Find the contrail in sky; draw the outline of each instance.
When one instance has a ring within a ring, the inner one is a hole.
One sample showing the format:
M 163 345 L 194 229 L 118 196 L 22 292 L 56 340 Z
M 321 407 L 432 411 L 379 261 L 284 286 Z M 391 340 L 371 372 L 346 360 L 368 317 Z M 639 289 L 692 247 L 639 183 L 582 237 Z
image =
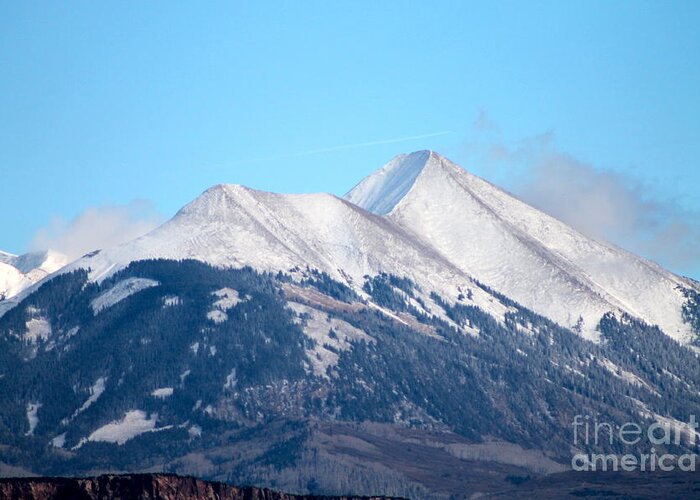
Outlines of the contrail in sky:
M 252 161 L 262 161 L 303 157 L 328 152 L 332 152 L 342 150 L 357 149 L 372 146 L 403 142 L 420 139 L 442 136 L 447 135 L 452 133 L 452 131 L 437 132 L 419 135 L 388 139 L 359 143 L 316 149 L 301 152 L 282 155 L 267 157 L 253 159 Z

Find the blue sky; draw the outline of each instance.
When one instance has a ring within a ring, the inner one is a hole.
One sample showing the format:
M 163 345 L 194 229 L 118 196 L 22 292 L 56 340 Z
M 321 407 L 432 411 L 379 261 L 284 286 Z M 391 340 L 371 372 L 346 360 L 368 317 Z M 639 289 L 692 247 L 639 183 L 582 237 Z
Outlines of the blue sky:
M 700 180 L 700 2 L 310 2 L 153 2 L 2 2 L 0 10 L 0 249 L 21 253 L 37 243 L 37 234 L 68 225 L 88 209 L 129 205 L 133 200 L 148 200 L 156 213 L 166 218 L 211 185 L 224 182 L 283 192 L 325 191 L 342 194 L 397 153 L 429 148 L 442 152 L 467 168 L 560 215 L 551 199 L 532 192 L 544 146 L 546 159 L 566 162 L 558 171 L 610 180 L 645 211 L 634 227 L 613 226 L 605 236 L 647 255 L 683 273 L 700 278 L 700 257 L 695 249 Z M 672 256 L 660 225 L 679 220 L 684 255 Z M 535 144 L 540 156 L 514 154 Z M 493 150 L 509 152 L 494 160 Z M 578 190 L 575 182 L 562 188 Z

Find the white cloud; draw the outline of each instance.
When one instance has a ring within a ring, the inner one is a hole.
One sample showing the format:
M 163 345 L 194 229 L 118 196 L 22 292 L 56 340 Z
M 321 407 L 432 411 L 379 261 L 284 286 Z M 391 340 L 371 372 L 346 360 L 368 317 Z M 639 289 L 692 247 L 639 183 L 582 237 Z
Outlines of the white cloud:
M 60 217 L 55 217 L 48 226 L 40 229 L 35 234 L 31 243 L 32 250 L 54 249 L 65 254 L 73 260 L 93 250 L 110 247 L 127 241 L 147 233 L 161 223 L 163 219 L 150 202 L 143 200 L 136 200 L 124 205 L 119 205 L 96 207 L 89 207 L 71 221 L 66 220 Z
M 673 201 L 661 199 L 653 186 L 628 174 L 599 168 L 559 150 L 551 132 L 509 143 L 503 139 L 499 130 L 485 113 L 481 112 L 474 124 L 470 140 L 466 144 L 467 163 L 482 167 L 487 178 L 513 192 L 516 196 L 565 222 L 585 234 L 614 243 L 633 252 L 651 259 L 677 272 L 696 277 L 700 276 L 700 214 L 684 208 Z

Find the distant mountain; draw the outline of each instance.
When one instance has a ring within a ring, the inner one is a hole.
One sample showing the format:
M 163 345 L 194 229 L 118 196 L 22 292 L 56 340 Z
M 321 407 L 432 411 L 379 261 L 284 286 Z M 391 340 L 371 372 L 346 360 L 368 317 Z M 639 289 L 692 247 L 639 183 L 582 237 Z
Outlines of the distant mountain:
M 54 251 L 34 252 L 18 256 L 6 252 L 0 251 L 0 300 L 13 297 L 28 287 L 60 269 L 68 263 L 68 258 L 62 254 Z
M 241 484 L 256 484 L 301 494 L 379 494 L 417 498 L 441 498 L 506 491 L 515 483 L 568 469 L 573 452 L 648 453 L 649 443 L 573 443 L 572 424 L 575 415 L 590 415 L 618 427 L 627 422 L 673 424 L 685 430 L 684 439 L 656 450 L 678 454 L 697 450 L 687 423 L 700 406 L 700 291 L 698 285 L 611 245 L 591 240 L 431 152 L 400 156 L 363 181 L 343 199 L 329 195 L 279 195 L 228 184 L 212 187 L 167 222 L 142 238 L 86 255 L 0 304 L 0 470 L 65 476 L 110 471 L 164 471 Z

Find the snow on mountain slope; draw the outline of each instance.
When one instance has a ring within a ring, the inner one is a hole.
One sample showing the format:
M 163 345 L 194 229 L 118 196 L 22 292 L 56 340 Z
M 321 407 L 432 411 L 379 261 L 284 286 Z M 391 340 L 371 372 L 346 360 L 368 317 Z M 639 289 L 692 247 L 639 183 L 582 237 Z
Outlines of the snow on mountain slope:
M 0 251 L 0 300 L 13 297 L 25 289 L 66 265 L 68 262 L 67 257 L 55 251 L 35 252 L 18 256 L 5 252 Z
M 68 258 L 64 255 L 58 252 L 51 250 L 28 253 L 14 258 L 11 264 L 35 282 L 50 274 L 64 267 L 68 262 Z
M 108 290 L 101 294 L 91 302 L 91 306 L 95 315 L 104 310 L 120 302 L 130 296 L 148 288 L 160 285 L 157 281 L 143 278 L 129 278 L 121 281 Z
M 0 250 L 0 263 L 4 263 L 8 264 L 12 262 L 13 260 L 17 258 L 17 256 L 13 254 Z
M 408 277 L 418 284 L 426 295 L 434 290 L 451 302 L 464 290 L 472 290 L 474 303 L 501 320 L 506 309 L 497 299 L 475 285 L 474 278 L 550 319 L 581 332 L 586 338 L 597 339 L 596 324 L 606 312 L 625 312 L 660 327 L 670 336 L 687 344 L 695 335 L 682 317 L 683 287 L 698 289 L 697 285 L 629 252 L 589 238 L 430 151 L 399 156 L 358 184 L 343 200 L 328 194 L 286 195 L 258 191 L 236 185 L 221 185 L 211 188 L 178 212 L 175 217 L 145 236 L 119 246 L 95 252 L 63 268 L 67 271 L 78 268 L 91 268 L 91 279 L 100 281 L 133 261 L 151 258 L 196 259 L 218 266 L 249 266 L 261 270 L 288 272 L 309 267 L 325 272 L 363 294 L 364 276 L 383 272 Z M 5 282 L 12 283 L 14 293 L 26 285 L 16 285 L 17 275 L 4 268 Z M 9 301 L 0 302 L 0 314 L 12 307 Z
M 0 300 L 14 296 L 22 290 L 32 283 L 17 269 L 13 266 L 4 262 L 0 262 Z
M 389 213 L 393 208 L 405 195 L 410 189 L 423 168 L 431 153 L 427 151 L 421 151 L 406 155 L 399 155 L 374 174 L 364 179 L 345 196 L 347 200 L 372 212 L 381 215 Z
M 492 312 L 501 320 L 506 308 L 490 295 L 476 286 L 471 278 L 448 262 L 432 249 L 384 218 L 375 215 L 337 197 L 327 194 L 285 195 L 259 191 L 236 185 L 219 185 L 210 189 L 178 212 L 175 217 L 147 235 L 122 245 L 81 258 L 63 269 L 91 268 L 91 279 L 100 281 L 133 261 L 151 258 L 182 259 L 195 259 L 219 266 L 251 266 L 260 270 L 288 272 L 294 268 L 311 268 L 326 272 L 335 279 L 347 283 L 361 294 L 365 275 L 376 275 L 382 272 L 408 277 L 421 286 L 426 295 L 435 290 L 448 300 L 455 300 L 459 293 L 458 287 L 472 290 L 474 304 Z
M 616 247 L 588 238 L 556 219 L 530 206 L 433 152 L 424 151 L 398 157 L 356 186 L 346 197 L 366 208 L 386 214 L 390 220 L 417 235 L 463 271 L 528 307 L 566 326 L 575 327 L 583 318 L 582 333 L 594 338 L 597 321 L 607 311 L 625 311 L 652 324 L 657 324 L 671 337 L 687 343 L 693 334 L 682 318 L 681 307 L 685 300 L 679 287 L 693 288 L 692 283 L 669 272 L 655 264 Z M 409 170 L 412 183 L 408 188 L 394 179 Z M 403 196 L 398 200 L 396 194 L 399 183 Z M 422 166 L 416 176 L 417 165 L 421 162 Z M 383 204 L 382 200 L 390 200 L 391 204 Z

